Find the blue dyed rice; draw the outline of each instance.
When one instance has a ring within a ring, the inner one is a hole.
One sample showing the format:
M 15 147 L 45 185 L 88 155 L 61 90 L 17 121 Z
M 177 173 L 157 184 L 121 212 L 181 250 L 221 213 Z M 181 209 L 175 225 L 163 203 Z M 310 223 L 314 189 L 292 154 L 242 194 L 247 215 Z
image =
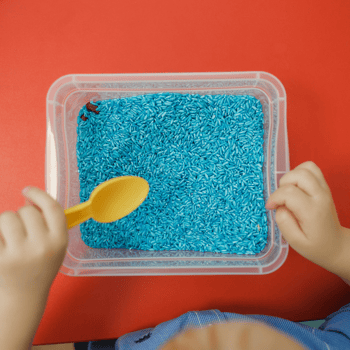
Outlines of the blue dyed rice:
M 91 219 L 79 225 L 83 241 L 92 248 L 124 248 L 149 251 L 180 250 L 254 255 L 262 251 L 267 242 L 267 221 L 263 190 L 263 113 L 260 101 L 250 95 L 210 95 L 167 93 L 159 93 L 116 99 L 90 102 L 98 106 L 99 115 L 87 110 L 85 105 L 81 110 L 77 120 L 77 157 L 79 173 L 81 202 L 87 201 L 96 186 L 112 178 L 129 175 L 141 177 L 148 181 L 150 188 L 148 196 L 141 206 L 127 216 L 113 223 L 100 223 Z M 89 119 L 84 121 L 80 118 L 83 114 Z

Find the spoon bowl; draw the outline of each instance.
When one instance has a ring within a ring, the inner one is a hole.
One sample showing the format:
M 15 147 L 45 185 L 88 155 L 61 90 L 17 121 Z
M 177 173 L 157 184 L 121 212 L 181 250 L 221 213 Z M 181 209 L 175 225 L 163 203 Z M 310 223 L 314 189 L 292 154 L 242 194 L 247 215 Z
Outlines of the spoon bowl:
M 124 176 L 110 179 L 97 186 L 92 192 L 88 201 L 79 204 L 64 210 L 66 217 L 68 229 L 73 227 L 92 218 L 97 221 L 103 223 L 108 223 L 116 221 L 126 216 L 138 208 L 147 197 L 149 190 L 149 184 L 145 179 L 134 176 Z

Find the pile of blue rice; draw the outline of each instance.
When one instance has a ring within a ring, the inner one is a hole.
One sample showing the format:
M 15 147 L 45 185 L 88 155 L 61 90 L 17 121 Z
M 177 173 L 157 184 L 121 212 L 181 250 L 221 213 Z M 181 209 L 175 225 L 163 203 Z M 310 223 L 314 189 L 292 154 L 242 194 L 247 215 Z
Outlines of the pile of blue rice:
M 267 221 L 263 190 L 263 151 L 264 117 L 260 100 L 248 95 L 209 95 L 170 93 L 157 93 L 92 102 L 81 109 L 78 118 L 76 149 L 80 184 L 80 201 L 88 201 L 92 191 L 100 184 L 114 177 L 127 176 L 139 176 L 148 181 L 150 188 L 148 197 L 137 209 L 124 218 L 112 223 L 100 223 L 92 219 L 80 224 L 81 237 L 90 248 L 120 248 L 151 251 L 170 251 L 174 250 L 253 255 L 262 251 L 267 242 Z

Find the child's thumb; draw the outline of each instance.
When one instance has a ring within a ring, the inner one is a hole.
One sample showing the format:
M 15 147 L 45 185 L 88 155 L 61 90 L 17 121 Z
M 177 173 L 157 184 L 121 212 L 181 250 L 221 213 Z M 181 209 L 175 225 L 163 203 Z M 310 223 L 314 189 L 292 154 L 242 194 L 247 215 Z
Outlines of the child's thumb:
M 276 210 L 275 216 L 277 224 L 282 234 L 285 239 L 293 248 L 293 249 L 298 250 L 295 244 L 298 246 L 302 242 L 306 242 L 306 237 L 293 213 L 283 206 L 279 206 Z

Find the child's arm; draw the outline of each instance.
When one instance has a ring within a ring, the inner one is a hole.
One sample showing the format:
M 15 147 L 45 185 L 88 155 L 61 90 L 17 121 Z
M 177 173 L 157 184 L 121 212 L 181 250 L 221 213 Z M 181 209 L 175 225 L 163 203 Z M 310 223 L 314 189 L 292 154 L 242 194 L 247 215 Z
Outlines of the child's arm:
M 350 286 L 350 229 L 343 227 L 342 228 L 344 232 L 344 236 L 346 237 L 346 243 L 348 244 L 344 244 L 342 253 L 339 260 L 337 270 L 333 273 L 336 273 L 344 282 Z
M 62 344 L 58 344 L 48 345 L 34 346 L 29 350 L 75 350 L 74 343 L 64 343 Z
M 40 323 L 43 314 L 45 310 L 46 302 L 46 298 L 40 298 L 35 296 L 31 297 L 29 295 L 25 297 L 4 295 L 2 292 L 0 299 L 0 345 L 2 349 L 11 350 L 29 350 L 33 338 Z
M 17 212 L 9 211 L 0 214 L 0 228 L 1 232 L 0 249 L 0 348 L 8 350 L 28 350 L 32 344 L 32 341 L 44 313 L 50 289 L 64 259 L 68 244 L 68 230 L 64 211 L 60 204 L 45 192 L 33 186 L 24 196 L 34 204 L 22 207 Z

